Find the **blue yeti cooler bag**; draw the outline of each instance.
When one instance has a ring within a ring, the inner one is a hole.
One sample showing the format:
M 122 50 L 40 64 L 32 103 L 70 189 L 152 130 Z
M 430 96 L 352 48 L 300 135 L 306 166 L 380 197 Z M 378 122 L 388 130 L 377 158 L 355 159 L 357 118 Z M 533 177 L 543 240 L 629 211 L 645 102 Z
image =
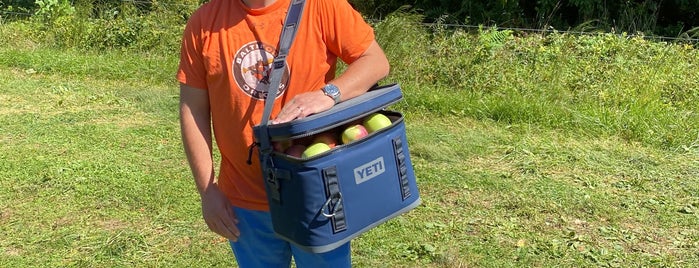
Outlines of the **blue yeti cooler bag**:
M 398 84 L 375 88 L 360 96 L 337 104 L 330 110 L 286 123 L 271 125 L 258 125 L 254 129 L 256 139 L 261 144 L 259 137 L 269 137 L 269 144 L 274 144 L 273 149 L 260 147 L 260 156 L 274 229 L 278 236 L 310 252 L 320 253 L 332 250 L 374 227 L 414 208 L 421 203 L 409 153 L 403 115 L 398 112 L 384 110 L 388 106 L 403 98 Z M 313 142 L 314 137 L 329 133 L 339 141 L 339 133 L 350 125 L 361 124 L 363 118 L 378 112 L 389 118 L 391 122 L 389 126 L 373 132 L 362 138 L 345 144 L 338 143 L 333 149 L 305 158 L 282 147 L 300 144 L 303 146 Z

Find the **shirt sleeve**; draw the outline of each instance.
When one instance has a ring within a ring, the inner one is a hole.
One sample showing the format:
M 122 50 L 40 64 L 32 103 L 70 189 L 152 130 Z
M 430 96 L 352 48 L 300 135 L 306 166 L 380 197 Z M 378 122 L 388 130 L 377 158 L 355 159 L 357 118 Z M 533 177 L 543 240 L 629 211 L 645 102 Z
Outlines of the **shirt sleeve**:
M 368 48 L 371 45 L 375 38 L 373 29 L 364 19 L 361 14 L 354 9 L 346 0 L 319 0 L 321 1 L 314 1 L 319 3 L 321 12 L 321 25 L 323 33 L 323 37 L 329 51 L 336 55 L 344 62 L 350 64 L 360 57 Z
M 203 57 L 202 46 L 202 31 L 195 12 L 186 25 L 182 38 L 179 65 L 176 77 L 179 82 L 195 88 L 204 89 L 208 89 L 206 77 L 206 70 Z

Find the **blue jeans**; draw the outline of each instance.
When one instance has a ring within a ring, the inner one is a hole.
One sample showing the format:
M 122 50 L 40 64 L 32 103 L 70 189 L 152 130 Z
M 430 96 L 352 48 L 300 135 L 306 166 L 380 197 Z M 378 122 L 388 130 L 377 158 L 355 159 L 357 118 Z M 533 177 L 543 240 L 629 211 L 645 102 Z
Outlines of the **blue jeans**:
M 325 253 L 318 254 L 305 251 L 276 236 L 273 230 L 270 212 L 249 210 L 236 207 L 232 207 L 239 221 L 237 226 L 241 234 L 237 242 L 230 242 L 231 247 L 236 258 L 238 265 L 242 268 L 256 267 L 265 268 L 273 267 L 286 268 L 290 267 L 291 259 L 292 256 L 297 267 L 302 268 L 330 267 L 334 268 L 351 267 L 350 244 L 349 242 L 341 247 Z

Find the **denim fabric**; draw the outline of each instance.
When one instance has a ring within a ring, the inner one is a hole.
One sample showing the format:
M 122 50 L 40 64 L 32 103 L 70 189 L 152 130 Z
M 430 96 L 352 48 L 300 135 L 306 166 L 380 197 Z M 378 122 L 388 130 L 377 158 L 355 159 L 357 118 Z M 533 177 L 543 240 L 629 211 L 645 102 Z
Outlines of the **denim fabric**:
M 324 253 L 318 254 L 307 252 L 276 236 L 273 230 L 270 212 L 243 209 L 236 207 L 232 207 L 239 221 L 238 225 L 241 235 L 237 242 L 230 242 L 231 247 L 236 258 L 238 265 L 242 268 L 269 268 L 273 267 L 286 268 L 290 267 L 292 255 L 297 268 L 308 268 L 329 267 L 336 268 L 351 267 L 350 242 L 334 250 Z

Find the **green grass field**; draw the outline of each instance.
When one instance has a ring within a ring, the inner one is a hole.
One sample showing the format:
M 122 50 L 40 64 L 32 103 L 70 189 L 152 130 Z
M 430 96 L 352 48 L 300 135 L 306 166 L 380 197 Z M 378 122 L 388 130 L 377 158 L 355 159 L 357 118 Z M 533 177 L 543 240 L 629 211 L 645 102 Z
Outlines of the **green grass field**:
M 696 267 L 699 263 L 699 51 L 691 45 L 658 43 L 615 35 L 576 36 L 557 34 L 545 37 L 486 30 L 473 34 L 415 27 L 408 16 L 390 18 L 376 25 L 377 36 L 392 62 L 392 75 L 383 82 L 401 82 L 406 99 L 390 108 L 405 113 L 411 154 L 423 201 L 422 206 L 371 231 L 353 241 L 353 263 L 358 267 Z M 115 50 L 95 52 L 53 48 L 22 39 L 5 25 L 0 25 L 0 37 L 14 37 L 0 42 L 0 148 L 0 267 L 230 267 L 236 264 L 226 242 L 209 232 L 201 217 L 199 201 L 181 146 L 177 115 L 178 91 L 174 76 L 178 55 Z

